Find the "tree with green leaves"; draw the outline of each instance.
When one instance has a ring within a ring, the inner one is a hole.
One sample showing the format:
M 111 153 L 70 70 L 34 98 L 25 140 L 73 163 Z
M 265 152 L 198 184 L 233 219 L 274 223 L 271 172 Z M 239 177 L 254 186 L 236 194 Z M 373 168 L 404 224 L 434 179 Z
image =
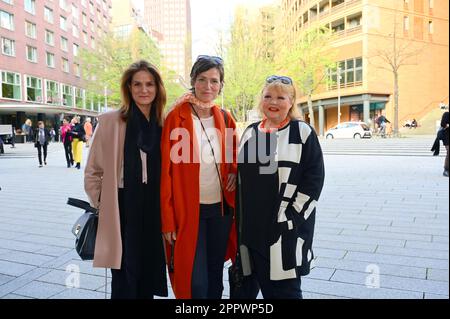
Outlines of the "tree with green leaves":
M 329 80 L 328 71 L 336 68 L 336 64 L 333 51 L 329 49 L 329 42 L 332 35 L 328 28 L 315 28 L 300 34 L 299 38 L 294 41 L 293 45 L 284 45 L 277 59 L 278 68 L 293 79 L 301 93 L 308 98 L 308 108 L 311 127 L 315 127 L 315 122 L 312 101 L 312 95 L 321 85 L 326 84 Z
M 115 108 L 121 107 L 120 85 L 122 73 L 134 62 L 141 59 L 146 60 L 158 67 L 162 75 L 168 95 L 168 106 L 185 90 L 178 83 L 174 72 L 169 70 L 165 67 L 161 67 L 161 55 L 156 45 L 151 38 L 140 30 L 136 29 L 127 37 L 121 37 L 111 34 L 106 35 L 98 42 L 96 50 L 80 50 L 79 60 L 86 89 L 94 101 L 103 101 L 106 87 L 108 98 L 108 106 Z
M 225 57 L 225 76 L 224 99 L 225 104 L 231 109 L 238 120 L 245 120 L 247 111 L 254 108 L 257 102 L 260 91 L 266 77 L 272 73 L 274 68 L 272 51 L 271 38 L 270 34 L 273 30 L 265 30 L 264 16 L 261 11 L 253 12 L 247 8 L 243 7 L 238 7 L 235 12 L 234 21 L 231 27 L 231 37 L 228 43 L 225 43 L 218 53 Z

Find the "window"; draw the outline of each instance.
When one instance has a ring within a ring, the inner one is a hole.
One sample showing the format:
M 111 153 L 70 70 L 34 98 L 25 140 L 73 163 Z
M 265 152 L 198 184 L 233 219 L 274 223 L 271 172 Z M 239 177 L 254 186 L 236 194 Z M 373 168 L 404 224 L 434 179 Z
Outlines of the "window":
M 36 5 L 35 0 L 25 0 L 24 3 L 24 7 L 25 11 L 34 15 L 35 15 L 36 8 L 35 5 Z
M 68 85 L 62 84 L 62 104 L 65 106 L 73 106 L 73 96 L 72 87 Z
M 59 95 L 59 86 L 57 82 L 47 80 L 45 81 L 46 85 L 46 103 L 49 104 L 55 104 L 59 103 L 60 100 Z
M 408 31 L 409 29 L 409 18 L 408 16 L 404 16 L 403 22 L 404 26 L 404 31 Z
M 21 87 L 20 74 L 11 72 L 3 71 L 1 73 L 1 95 L 3 98 L 10 99 L 21 100 Z
M 59 0 L 59 4 L 62 9 L 66 11 L 68 10 L 67 4 L 66 0 Z
M 83 42 L 86 44 L 88 44 L 88 34 L 87 33 L 83 31 Z
M 69 62 L 66 58 L 62 58 L 62 71 L 66 73 L 69 73 Z
M 79 48 L 79 46 L 78 45 L 74 43 L 73 46 L 73 54 L 76 58 L 78 56 Z
M 42 80 L 38 78 L 27 76 L 26 79 L 27 87 L 26 85 L 26 90 L 27 96 L 26 100 L 32 102 L 42 102 Z
M 45 40 L 46 44 L 53 46 L 54 46 L 54 33 L 52 31 L 46 30 L 45 33 Z
M 428 21 L 428 31 L 430 35 L 434 33 L 434 30 L 433 21 Z
M 65 37 L 61 37 L 61 49 L 66 52 L 68 52 L 68 41 Z
M 341 87 L 345 87 L 352 86 L 361 85 L 363 78 L 363 74 L 362 57 L 353 58 L 338 62 L 336 69 L 332 70 L 328 70 L 328 74 L 330 83 L 331 83 L 328 88 L 329 90 L 336 89 L 338 84 L 338 79 L 340 82 Z M 338 77 L 338 71 L 340 68 L 340 80 Z
M 434 8 L 434 0 L 429 0 L 429 8 L 432 9 Z
M 28 45 L 27 44 L 26 49 L 27 60 L 31 62 L 37 63 L 37 48 Z
M 79 31 L 78 27 L 74 24 L 72 26 L 72 35 L 77 38 L 79 38 Z
M 73 4 L 72 5 L 72 17 L 77 21 L 79 21 L 79 12 L 78 7 Z
M 94 15 L 94 4 L 91 2 L 89 2 L 89 10 L 92 15 Z
M 95 40 L 92 36 L 91 39 L 91 48 L 94 49 L 96 48 L 96 45 Z
M 2 36 L 1 40 L 2 50 L 2 54 L 10 56 L 15 56 L 15 41 L 10 39 L 4 38 Z
M 8 4 L 13 5 L 13 0 L 1 0 L 4 2 Z
M 81 0 L 81 2 L 82 6 L 86 8 L 87 2 L 86 4 L 86 0 Z
M 37 35 L 36 26 L 37 25 L 28 21 L 25 21 L 25 32 L 26 36 L 27 36 L 31 38 L 36 39 Z
M 55 66 L 55 58 L 53 53 L 46 52 L 46 63 L 48 67 L 54 68 Z
M 14 29 L 14 15 L 9 13 L 2 10 L 0 10 L 0 27 L 13 31 Z
M 79 88 L 76 88 L 75 86 L 75 106 L 78 108 L 85 108 L 85 97 L 84 99 L 85 94 L 84 90 Z
M 75 76 L 80 77 L 80 68 L 79 64 L 75 63 L 73 68 L 74 70 L 74 72 Z
M 87 16 L 83 11 L 82 16 L 82 22 L 84 26 L 87 26 Z
M 67 19 L 65 17 L 61 16 L 60 17 L 60 28 L 65 31 L 67 31 Z
M 53 14 L 53 10 L 48 8 L 49 7 L 44 7 L 44 17 L 45 21 L 46 21 L 53 24 L 54 20 Z

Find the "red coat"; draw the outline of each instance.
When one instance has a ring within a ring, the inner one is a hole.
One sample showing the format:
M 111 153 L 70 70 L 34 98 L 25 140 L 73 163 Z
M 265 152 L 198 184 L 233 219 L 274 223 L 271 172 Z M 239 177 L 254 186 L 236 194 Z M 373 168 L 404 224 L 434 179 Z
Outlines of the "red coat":
M 162 154 L 161 191 L 161 216 L 163 233 L 176 232 L 177 236 L 174 257 L 174 272 L 170 274 L 171 283 L 176 299 L 191 299 L 191 280 L 198 234 L 199 220 L 199 177 L 200 163 L 192 160 L 198 157 L 198 147 L 194 133 L 191 107 L 187 102 L 176 107 L 168 114 L 163 127 L 161 146 Z M 237 138 L 235 133 L 231 137 L 233 144 L 226 147 L 232 148 L 232 163 L 228 164 L 225 161 L 225 124 L 223 114 L 219 107 L 213 106 L 212 111 L 215 122 L 215 127 L 221 131 L 222 153 L 222 164 L 219 164 L 222 178 L 222 184 L 225 188 L 227 184 L 228 174 L 237 172 L 236 156 Z M 176 154 L 185 154 L 189 151 L 187 160 L 177 164 L 172 161 L 170 155 L 180 144 L 181 139 L 186 140 L 184 151 Z M 234 257 L 236 250 L 236 238 L 234 222 L 229 240 L 226 259 Z M 228 204 L 234 208 L 235 192 L 229 192 L 225 191 L 225 198 Z M 176 140 L 171 140 L 170 135 L 175 133 L 177 128 L 181 129 L 189 135 L 183 137 L 175 134 Z M 232 128 L 234 133 L 236 124 L 228 112 L 228 128 Z M 170 249 L 166 249 L 167 260 L 170 260 Z

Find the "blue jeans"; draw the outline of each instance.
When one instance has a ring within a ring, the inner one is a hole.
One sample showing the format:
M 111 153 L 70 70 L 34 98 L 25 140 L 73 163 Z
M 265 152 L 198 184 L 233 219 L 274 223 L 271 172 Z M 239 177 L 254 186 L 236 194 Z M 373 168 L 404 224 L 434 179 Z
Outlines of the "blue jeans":
M 208 205 L 200 205 L 200 216 L 197 243 L 192 276 L 191 290 L 193 299 L 221 299 L 223 290 L 223 277 L 224 263 L 231 226 L 233 216 L 229 215 L 222 216 L 221 203 Z

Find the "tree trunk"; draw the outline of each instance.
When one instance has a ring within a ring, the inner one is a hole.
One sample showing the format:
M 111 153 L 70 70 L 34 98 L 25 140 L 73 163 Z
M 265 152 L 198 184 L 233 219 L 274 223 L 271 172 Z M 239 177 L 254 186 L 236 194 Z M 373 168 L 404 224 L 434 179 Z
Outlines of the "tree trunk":
M 399 97 L 398 72 L 394 72 L 394 132 L 393 132 L 395 137 L 398 137 L 399 129 L 398 123 L 399 119 Z
M 308 94 L 308 107 L 310 122 L 309 124 L 315 129 L 315 123 L 313 107 L 312 102 L 312 95 L 310 94 Z

